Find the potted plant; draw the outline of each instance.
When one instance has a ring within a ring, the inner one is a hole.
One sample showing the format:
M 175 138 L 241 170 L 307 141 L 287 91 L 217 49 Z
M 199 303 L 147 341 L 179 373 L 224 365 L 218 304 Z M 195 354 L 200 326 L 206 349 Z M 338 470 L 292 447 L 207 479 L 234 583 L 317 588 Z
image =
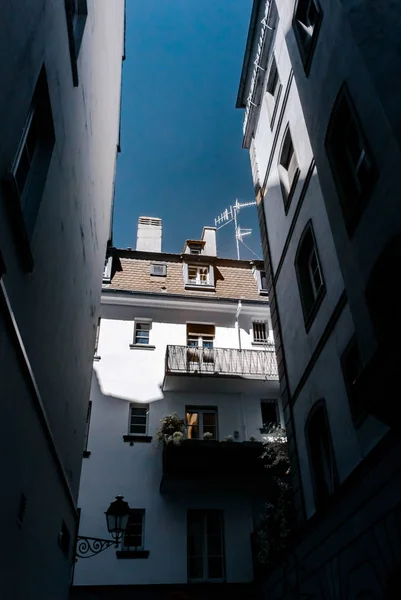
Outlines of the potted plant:
M 160 426 L 157 431 L 155 436 L 156 440 L 160 443 L 171 441 L 174 441 L 174 443 L 180 443 L 184 440 L 185 434 L 185 421 L 175 413 L 164 416 L 160 421 Z

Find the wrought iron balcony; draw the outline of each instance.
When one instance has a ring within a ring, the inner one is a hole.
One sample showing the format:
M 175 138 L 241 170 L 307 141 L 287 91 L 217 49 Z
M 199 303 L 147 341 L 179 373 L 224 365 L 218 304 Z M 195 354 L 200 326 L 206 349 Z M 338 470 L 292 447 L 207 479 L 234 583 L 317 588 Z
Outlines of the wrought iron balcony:
M 183 374 L 240 376 L 271 379 L 277 379 L 278 375 L 274 345 L 270 344 L 266 349 L 257 350 L 224 348 L 210 348 L 194 347 L 171 345 L 167 346 L 166 359 L 166 374 Z

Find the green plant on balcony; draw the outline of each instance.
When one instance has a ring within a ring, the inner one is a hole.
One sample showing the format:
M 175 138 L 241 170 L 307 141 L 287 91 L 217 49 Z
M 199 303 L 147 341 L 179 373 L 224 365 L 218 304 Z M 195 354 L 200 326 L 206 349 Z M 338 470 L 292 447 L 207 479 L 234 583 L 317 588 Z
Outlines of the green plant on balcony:
M 254 530 L 253 539 L 256 565 L 259 571 L 274 567 L 278 562 L 282 561 L 290 546 L 291 535 L 294 516 L 293 493 L 288 478 L 290 471 L 290 466 L 287 441 L 284 429 L 276 428 L 271 434 L 270 440 L 263 443 L 264 448 L 262 458 L 271 475 L 271 484 L 269 501 L 265 506 L 265 512 L 261 517 L 258 527 Z
M 185 421 L 175 413 L 169 415 L 165 415 L 160 421 L 160 426 L 157 431 L 155 435 L 156 440 L 160 443 L 167 443 L 172 442 L 178 445 L 185 439 Z

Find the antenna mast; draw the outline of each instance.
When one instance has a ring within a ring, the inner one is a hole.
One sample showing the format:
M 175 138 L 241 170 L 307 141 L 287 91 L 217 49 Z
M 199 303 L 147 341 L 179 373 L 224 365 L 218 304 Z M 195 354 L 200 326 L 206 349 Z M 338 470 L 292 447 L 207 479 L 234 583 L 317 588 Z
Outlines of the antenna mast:
M 247 207 L 252 206 L 256 206 L 256 201 L 248 202 L 239 202 L 237 197 L 235 204 L 231 205 L 222 212 L 219 217 L 215 218 L 215 225 L 218 230 L 230 223 L 234 222 L 235 231 L 235 235 L 237 255 L 237 259 L 240 260 L 240 252 L 239 241 L 243 242 L 243 237 L 251 234 L 253 229 L 242 229 L 238 224 L 238 214 L 241 209 Z

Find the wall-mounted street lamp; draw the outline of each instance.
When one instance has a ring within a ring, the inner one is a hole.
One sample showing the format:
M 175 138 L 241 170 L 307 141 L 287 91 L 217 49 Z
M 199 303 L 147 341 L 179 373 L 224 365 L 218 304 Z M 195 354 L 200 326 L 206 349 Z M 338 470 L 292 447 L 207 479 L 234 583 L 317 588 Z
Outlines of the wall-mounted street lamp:
M 113 539 L 107 539 L 79 536 L 77 538 L 76 544 L 75 559 L 93 557 L 112 545 L 118 547 L 121 539 L 125 532 L 128 522 L 130 511 L 128 503 L 123 500 L 123 496 L 116 496 L 116 500 L 112 502 L 106 512 L 105 512 L 108 530 Z

